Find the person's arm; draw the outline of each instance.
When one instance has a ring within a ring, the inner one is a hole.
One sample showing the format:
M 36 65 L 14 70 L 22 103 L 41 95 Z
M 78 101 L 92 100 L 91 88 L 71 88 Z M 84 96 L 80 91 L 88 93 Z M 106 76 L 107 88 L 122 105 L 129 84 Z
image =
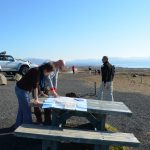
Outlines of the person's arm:
M 40 91 L 39 97 L 40 96 L 48 98 L 49 96 L 48 95 L 43 92 L 45 91 Z
M 113 65 L 111 69 L 112 79 L 113 80 L 116 72 L 115 71 L 115 66 Z
M 103 66 L 101 69 L 102 79 L 104 83 L 104 86 L 106 84 L 108 76 L 108 71 L 106 66 Z
M 105 84 L 108 80 L 109 76 L 109 69 L 106 65 L 105 70 Z
M 53 79 L 54 92 L 54 96 L 57 97 L 59 97 L 59 94 L 57 93 L 57 89 L 58 77 L 59 71 L 60 70 L 56 71 L 56 73 Z
M 34 104 L 39 104 L 38 95 L 39 79 L 40 79 L 39 75 L 40 77 L 38 70 L 34 70 L 32 74 L 32 78 L 33 92 Z
M 48 96 L 49 95 L 45 94 L 44 89 L 41 90 L 40 88 L 38 89 L 39 93 L 38 94 L 40 98 L 41 96 L 44 97 L 48 98 Z
M 59 97 L 59 94 L 57 92 L 57 84 L 58 76 L 58 72 L 56 72 L 56 73 L 52 80 L 51 81 L 53 85 L 52 93 L 55 97 Z
M 55 83 L 55 86 L 54 85 L 53 81 L 54 82 L 53 78 L 55 77 L 51 78 L 49 75 L 46 79 L 48 83 L 49 89 L 50 87 L 50 92 L 56 97 L 58 97 L 59 96 L 57 92 L 56 93 L 56 88 L 58 87 L 55 87 L 56 85 Z
M 33 94 L 34 100 L 34 104 L 39 104 L 38 95 L 38 88 L 34 88 L 36 89 L 33 89 Z
M 55 90 L 56 91 L 57 91 L 57 87 L 58 79 L 58 75 L 59 71 L 58 70 L 53 78 L 53 86 Z

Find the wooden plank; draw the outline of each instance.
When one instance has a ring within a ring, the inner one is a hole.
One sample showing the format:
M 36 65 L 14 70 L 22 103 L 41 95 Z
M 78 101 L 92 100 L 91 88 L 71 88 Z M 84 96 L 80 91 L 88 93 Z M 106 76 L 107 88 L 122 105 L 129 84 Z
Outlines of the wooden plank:
M 51 147 L 51 142 L 46 140 L 43 140 L 42 143 L 42 150 L 46 150 Z
M 101 115 L 101 118 L 99 124 L 98 122 L 97 130 L 101 131 L 105 131 L 105 127 L 106 115 Z M 109 150 L 109 146 L 107 145 L 108 146 L 100 145 L 95 145 L 94 148 L 94 150 Z
M 88 131 L 72 130 L 60 128 L 44 126 L 32 125 L 23 125 L 17 129 L 14 134 L 19 137 L 23 137 L 37 139 L 55 141 L 61 141 L 79 143 L 85 143 L 97 145 L 108 145 L 121 146 L 138 147 L 140 143 L 137 139 L 133 134 L 125 133 L 114 133 L 102 132 Z
M 107 145 L 95 145 L 94 150 L 109 150 L 109 147 L 111 146 Z
M 52 126 L 54 127 L 58 125 L 57 122 L 57 114 L 58 112 L 54 110 L 52 110 Z M 51 146 L 51 150 L 57 150 L 58 146 L 58 142 L 57 141 L 53 141 Z
M 130 109 L 122 102 L 115 102 L 105 101 L 95 100 L 89 99 L 87 100 L 88 106 L 88 110 L 91 111 L 95 109 L 95 112 L 99 113 L 110 114 L 124 114 L 130 116 L 132 115 L 132 113 Z
M 87 104 L 88 110 L 86 110 L 90 113 L 101 114 L 110 114 L 119 115 L 117 114 L 123 115 L 132 116 L 132 111 L 122 102 L 116 102 L 104 101 L 89 99 L 87 99 Z M 37 107 L 42 107 L 43 103 L 43 101 L 47 98 L 40 98 L 40 102 L 41 102 L 39 106 Z M 31 101 L 31 106 L 34 106 L 35 107 L 32 102 Z

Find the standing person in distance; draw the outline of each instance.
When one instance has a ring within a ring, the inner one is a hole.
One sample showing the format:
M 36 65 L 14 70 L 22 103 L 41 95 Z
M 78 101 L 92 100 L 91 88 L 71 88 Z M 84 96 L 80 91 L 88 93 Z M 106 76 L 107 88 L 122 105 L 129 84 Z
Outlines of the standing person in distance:
M 92 69 L 90 65 L 89 67 L 89 73 L 91 76 L 92 73 Z
M 100 93 L 98 97 L 98 99 L 103 100 L 103 95 L 105 90 L 109 91 L 108 92 L 107 99 L 105 100 L 114 101 L 113 92 L 113 81 L 115 73 L 115 67 L 109 63 L 109 60 L 107 56 L 103 56 L 102 60 L 103 64 L 101 68 L 102 81 L 100 87 Z
M 74 75 L 75 73 L 75 66 L 72 66 L 72 71 Z

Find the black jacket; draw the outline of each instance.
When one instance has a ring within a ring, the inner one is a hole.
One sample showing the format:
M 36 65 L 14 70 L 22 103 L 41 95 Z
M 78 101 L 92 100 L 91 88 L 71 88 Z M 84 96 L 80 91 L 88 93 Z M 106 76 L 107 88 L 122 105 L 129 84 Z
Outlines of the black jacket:
M 113 81 L 114 76 L 115 72 L 115 67 L 113 66 L 108 62 L 106 62 L 106 64 L 105 62 L 101 68 L 102 78 L 102 80 L 104 83 Z
M 41 72 L 39 67 L 35 67 L 37 68 L 31 68 L 27 73 L 21 80 L 17 82 L 17 86 L 22 89 L 28 91 L 30 91 L 31 93 L 32 89 L 38 88 L 39 87 L 40 77 Z

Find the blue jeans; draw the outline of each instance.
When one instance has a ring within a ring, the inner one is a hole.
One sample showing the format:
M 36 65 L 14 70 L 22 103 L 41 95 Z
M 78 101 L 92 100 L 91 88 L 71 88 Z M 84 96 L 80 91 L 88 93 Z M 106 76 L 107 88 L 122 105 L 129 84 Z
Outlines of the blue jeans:
M 28 124 L 32 123 L 32 119 L 30 105 L 30 99 L 29 92 L 19 88 L 19 87 L 16 86 L 15 88 L 16 96 L 17 96 L 19 105 L 17 117 L 15 125 L 15 128 L 19 127 L 21 124 Z

